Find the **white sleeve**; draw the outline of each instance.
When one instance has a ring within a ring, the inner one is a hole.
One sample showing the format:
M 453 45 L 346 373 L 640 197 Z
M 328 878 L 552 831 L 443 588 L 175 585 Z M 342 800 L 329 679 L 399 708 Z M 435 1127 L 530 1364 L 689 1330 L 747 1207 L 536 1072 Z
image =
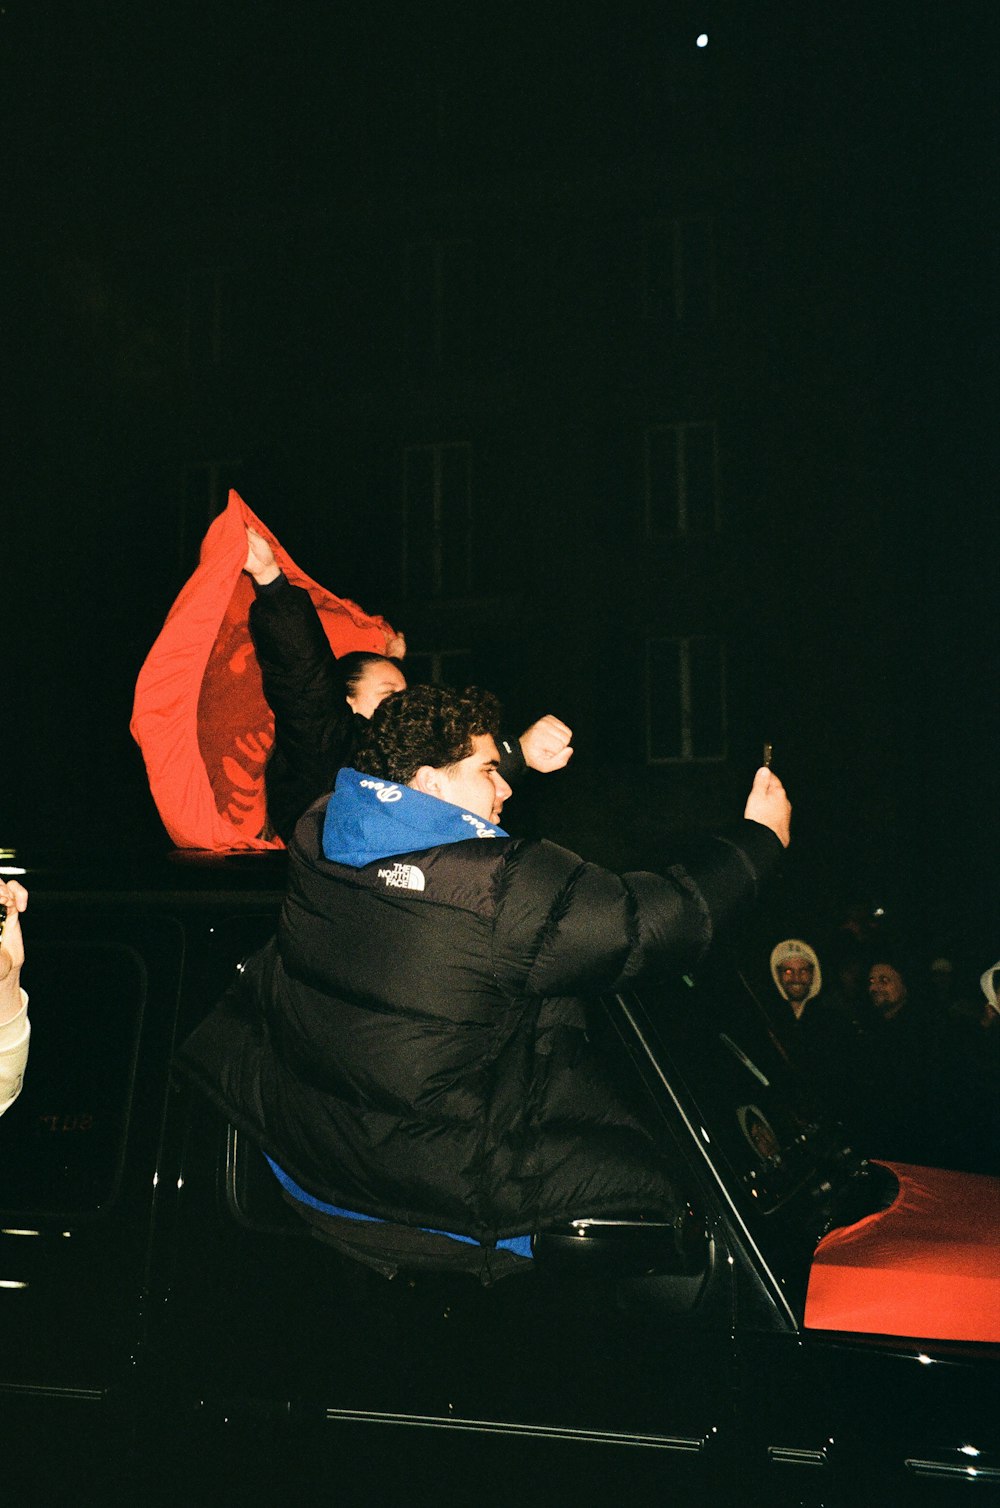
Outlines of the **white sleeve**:
M 30 1025 L 27 1014 L 28 997 L 25 991 L 21 989 L 22 1008 L 18 1014 L 0 1025 L 0 1116 L 8 1109 L 20 1093 L 28 1055 L 30 1032 Z

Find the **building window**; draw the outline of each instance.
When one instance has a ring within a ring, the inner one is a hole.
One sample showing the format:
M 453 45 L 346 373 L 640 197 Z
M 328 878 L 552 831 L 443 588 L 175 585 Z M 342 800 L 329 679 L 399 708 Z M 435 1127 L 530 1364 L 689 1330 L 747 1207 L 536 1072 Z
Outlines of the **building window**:
M 407 348 L 411 362 L 422 367 L 463 360 L 469 355 L 471 326 L 471 244 L 463 241 L 430 241 L 411 245 L 406 250 L 405 281 Z
M 468 649 L 448 649 L 444 650 L 408 652 L 404 664 L 408 685 L 431 684 L 463 689 L 474 681 L 472 655 Z
M 441 596 L 465 595 L 470 589 L 472 545 L 472 446 L 467 443 L 450 442 L 404 447 L 402 562 L 403 587 L 407 594 Z
M 717 532 L 719 525 L 719 460 L 717 427 L 714 422 L 698 421 L 654 426 L 647 429 L 644 438 L 644 478 L 646 534 L 696 535 Z
M 220 460 L 186 467 L 183 476 L 184 508 L 186 516 L 194 520 L 196 525 L 203 525 L 202 532 L 222 509 L 225 500 L 223 496 L 223 476 L 224 464 Z
M 715 244 L 713 220 L 708 216 L 686 216 L 649 226 L 643 238 L 642 261 L 642 309 L 644 318 L 654 321 L 668 321 L 693 328 L 700 328 L 712 323 L 716 314 Z
M 186 308 L 186 348 L 189 368 L 194 371 L 201 371 L 221 364 L 226 356 L 230 324 L 231 278 L 222 268 L 202 268 L 191 273 L 188 280 Z
M 201 541 L 212 520 L 223 511 L 228 495 L 227 479 L 232 473 L 232 462 L 214 461 L 187 466 L 182 470 L 180 481 L 180 500 L 177 538 L 178 568 L 183 575 L 189 574 L 197 560 Z
M 675 638 L 649 638 L 646 643 L 646 712 L 647 762 L 651 764 L 724 760 L 727 755 L 726 684 L 725 646 L 721 639 L 710 635 Z

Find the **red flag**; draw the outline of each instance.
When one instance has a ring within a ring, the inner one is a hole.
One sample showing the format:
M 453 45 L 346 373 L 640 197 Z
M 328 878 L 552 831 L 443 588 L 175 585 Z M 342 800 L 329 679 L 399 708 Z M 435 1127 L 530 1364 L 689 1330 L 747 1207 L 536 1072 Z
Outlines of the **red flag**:
M 230 491 L 227 508 L 212 523 L 202 544 L 199 565 L 178 596 L 139 674 L 130 729 L 143 753 L 153 798 L 168 833 L 177 847 L 215 850 L 281 848 L 281 839 L 261 837 L 266 821 L 264 768 L 274 735 L 274 718 L 266 702 L 247 623 L 254 587 L 243 569 L 247 553 L 246 525 L 266 537 L 286 578 L 309 592 L 335 655 L 359 649 L 385 654 L 394 632 L 384 619 L 366 614 L 353 602 L 338 598 L 307 577 L 235 491 Z

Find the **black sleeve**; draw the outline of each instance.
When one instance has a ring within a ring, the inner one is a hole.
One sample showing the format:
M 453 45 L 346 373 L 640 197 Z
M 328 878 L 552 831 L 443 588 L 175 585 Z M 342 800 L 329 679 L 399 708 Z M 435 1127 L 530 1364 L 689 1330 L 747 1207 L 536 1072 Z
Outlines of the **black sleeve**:
M 783 852 L 778 837 L 759 824 L 745 820 L 731 834 L 700 840 L 660 874 L 638 873 L 616 875 L 548 843 L 528 843 L 513 850 L 507 864 L 494 927 L 494 969 L 501 984 L 510 994 L 551 995 L 596 995 L 649 975 L 692 968 L 705 954 L 718 932 L 729 927 L 755 898 Z
M 524 773 L 527 767 L 524 759 L 519 740 L 516 736 L 501 733 L 497 741 L 498 751 L 500 756 L 499 773 L 504 780 L 513 787 Z
M 692 967 L 700 961 L 720 933 L 731 931 L 757 900 L 768 878 L 777 868 L 784 851 L 780 841 L 769 828 L 745 818 L 725 834 L 688 839 L 679 849 L 675 861 L 660 875 L 635 873 L 622 876 L 633 902 L 636 925 L 635 943 L 618 984 L 626 984 L 645 974 Z M 664 906 L 664 886 L 668 887 L 674 899 Z
M 256 591 L 249 615 L 250 630 L 262 674 L 264 694 L 275 716 L 275 742 L 266 770 L 268 814 L 273 829 L 287 841 L 298 818 L 316 798 L 332 788 L 338 770 L 352 760 L 355 748 L 354 715 L 346 700 L 334 656 L 308 592 L 292 585 L 283 577 Z

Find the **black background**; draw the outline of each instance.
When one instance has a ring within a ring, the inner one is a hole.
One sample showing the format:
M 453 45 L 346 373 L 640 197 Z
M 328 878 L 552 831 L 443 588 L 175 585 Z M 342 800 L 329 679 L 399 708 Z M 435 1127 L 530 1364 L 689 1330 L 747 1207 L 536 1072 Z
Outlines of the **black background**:
M 378 538 L 388 516 L 375 425 L 379 409 L 404 410 L 393 330 L 372 320 L 384 267 L 344 248 L 362 221 L 379 221 L 423 190 L 454 204 L 493 195 L 493 226 L 522 221 L 530 195 L 552 206 L 561 184 L 591 174 L 596 184 L 661 156 L 665 180 L 723 185 L 730 268 L 721 275 L 736 315 L 723 355 L 736 430 L 753 443 L 733 444 L 744 669 L 736 701 L 730 788 L 741 790 L 769 736 L 796 807 L 796 862 L 811 899 L 806 914 L 828 918 L 852 894 L 893 908 L 910 935 L 979 969 L 997 956 L 994 877 L 997 809 L 995 8 L 984 5 L 345 6 L 211 0 L 167 6 L 6 0 L 1 10 L 7 395 L 4 404 L 2 599 L 4 605 L 1 838 L 31 860 L 68 847 L 87 869 L 110 847 L 165 844 L 127 728 L 134 676 L 194 558 L 205 521 L 184 505 L 183 469 L 224 433 L 235 484 L 310 573 L 370 608 L 406 616 L 390 587 Z M 618 463 L 599 389 L 574 390 L 574 419 L 595 503 L 567 530 L 564 501 L 543 485 L 546 425 L 557 412 L 551 363 L 587 365 L 541 308 L 496 380 L 548 394 L 521 470 L 541 479 L 521 507 L 497 505 L 484 580 L 505 595 L 501 616 L 532 598 L 508 655 L 482 677 L 496 682 L 517 717 L 552 708 L 580 730 L 575 766 L 525 801 L 523 819 L 610 862 L 651 861 L 635 831 L 619 843 L 587 815 L 595 790 L 648 779 L 633 748 L 627 644 L 608 644 L 615 615 L 592 609 L 604 593 L 630 592 L 629 571 L 603 566 L 617 540 L 601 501 L 615 497 Z M 242 361 L 222 392 L 198 386 L 173 291 L 221 249 L 252 248 L 251 296 L 231 316 Z M 335 410 L 343 433 L 369 430 L 340 449 L 336 494 L 355 498 L 330 532 L 316 437 Z M 436 110 L 464 110 L 450 160 L 429 168 Z M 581 306 L 591 296 L 571 257 L 559 266 L 566 305 L 578 276 Z M 731 798 L 725 781 L 693 803 L 709 818 Z M 531 635 L 547 631 L 543 597 L 561 629 L 535 653 Z

